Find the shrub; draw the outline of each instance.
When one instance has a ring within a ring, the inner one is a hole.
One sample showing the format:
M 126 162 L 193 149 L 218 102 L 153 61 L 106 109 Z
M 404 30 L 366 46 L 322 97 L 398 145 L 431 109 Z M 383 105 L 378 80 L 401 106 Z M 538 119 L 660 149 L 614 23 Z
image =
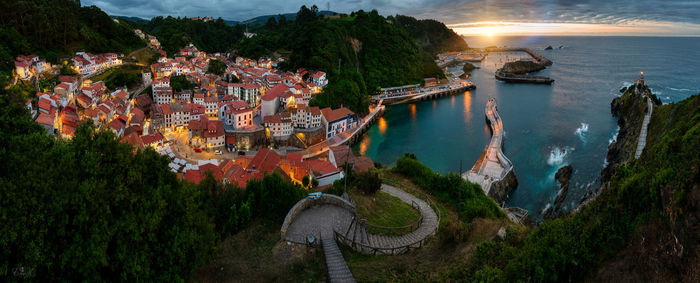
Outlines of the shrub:
M 415 155 L 407 154 L 398 159 L 393 171 L 401 174 L 411 179 L 415 184 L 428 191 L 432 194 L 450 201 L 457 209 L 460 219 L 465 222 L 469 222 L 476 217 L 491 218 L 500 218 L 505 216 L 502 210 L 497 206 L 493 200 L 486 196 L 478 185 L 465 181 L 458 174 L 452 173 L 442 175 L 433 171 L 415 158 Z
M 361 191 L 366 194 L 374 194 L 381 188 L 382 182 L 378 174 L 375 170 L 371 170 L 364 173 L 358 174 L 356 178 L 355 182 L 357 189 Z

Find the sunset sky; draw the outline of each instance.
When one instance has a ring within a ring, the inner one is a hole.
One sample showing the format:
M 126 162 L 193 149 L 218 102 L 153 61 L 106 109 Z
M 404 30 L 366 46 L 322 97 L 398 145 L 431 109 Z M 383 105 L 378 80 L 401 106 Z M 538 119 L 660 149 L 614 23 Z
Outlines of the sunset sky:
M 317 5 L 320 10 L 329 10 L 345 13 L 361 9 L 368 10 L 376 9 L 383 15 L 405 14 L 422 19 L 434 19 L 444 22 L 460 34 L 493 36 L 504 35 L 607 35 L 700 36 L 700 1 L 626 0 L 590 0 L 586 1 L 550 0 L 359 0 L 308 1 L 300 0 L 200 0 L 196 1 L 182 0 L 83 0 L 82 5 L 96 5 L 110 14 L 148 18 L 155 16 L 209 16 L 240 21 L 263 15 L 296 12 L 301 5 Z

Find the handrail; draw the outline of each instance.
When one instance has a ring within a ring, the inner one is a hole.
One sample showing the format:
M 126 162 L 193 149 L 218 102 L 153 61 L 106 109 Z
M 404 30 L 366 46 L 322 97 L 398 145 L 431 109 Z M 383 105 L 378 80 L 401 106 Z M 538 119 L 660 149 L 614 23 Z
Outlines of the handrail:
M 340 242 L 350 246 L 355 250 L 372 252 L 371 253 L 376 255 L 378 253 L 392 255 L 407 251 L 414 247 L 417 248 L 421 247 L 427 241 L 429 237 L 425 237 L 409 243 L 394 247 L 378 247 L 368 242 L 369 244 L 362 243 L 362 241 L 357 241 L 353 235 L 352 241 L 349 236 L 351 227 L 348 227 L 348 230 L 345 235 L 333 229 L 335 239 Z M 434 230 L 430 234 L 435 234 L 439 230 L 441 218 L 441 213 L 439 208 L 429 195 L 418 190 L 414 195 L 420 199 L 424 200 L 435 213 L 437 217 L 437 224 Z M 361 219 L 353 222 L 372 227 L 373 226 L 383 227 L 382 226 L 367 224 L 365 219 Z M 383 182 L 397 184 L 396 182 L 389 180 L 383 180 Z M 416 202 L 412 200 L 412 205 L 420 206 Z M 422 212 L 421 214 L 420 223 L 424 220 Z M 410 225 L 400 226 L 401 227 L 405 227 Z M 365 233 L 369 232 L 366 228 Z

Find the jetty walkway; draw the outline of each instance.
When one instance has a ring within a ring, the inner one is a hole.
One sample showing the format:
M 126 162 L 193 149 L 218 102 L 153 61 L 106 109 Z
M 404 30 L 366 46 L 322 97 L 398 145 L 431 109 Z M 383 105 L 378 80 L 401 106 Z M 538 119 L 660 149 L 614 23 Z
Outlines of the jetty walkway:
M 638 159 L 641 155 L 645 147 L 647 134 L 648 124 L 649 124 L 653 109 L 653 105 L 650 97 L 648 96 L 647 95 L 647 100 L 648 108 L 644 118 L 641 130 L 639 135 L 638 142 L 635 154 L 635 159 Z
M 372 96 L 372 100 L 375 101 L 383 100 L 385 104 L 393 104 L 408 103 L 422 100 L 431 99 L 472 89 L 476 87 L 474 83 L 467 79 L 451 79 L 447 85 L 442 85 L 431 87 L 421 87 L 411 91 L 393 94 L 384 94 Z
M 477 161 L 470 171 L 462 174 L 463 178 L 473 183 L 480 184 L 485 194 L 491 196 L 490 192 L 492 184 L 505 178 L 509 172 L 513 171 L 513 166 L 510 160 L 502 153 L 503 137 L 503 125 L 497 109 L 497 104 L 495 98 L 490 98 L 486 104 L 485 113 L 492 131 L 492 137 L 490 142 L 482 153 Z

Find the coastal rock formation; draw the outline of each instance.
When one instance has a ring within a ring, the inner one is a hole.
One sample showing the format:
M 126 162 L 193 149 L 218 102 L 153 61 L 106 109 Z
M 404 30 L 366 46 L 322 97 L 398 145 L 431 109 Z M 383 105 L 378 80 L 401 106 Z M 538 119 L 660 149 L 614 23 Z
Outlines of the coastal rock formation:
M 555 179 L 559 182 L 559 191 L 556 196 L 554 200 L 553 205 L 548 205 L 541 213 L 544 219 L 549 219 L 555 217 L 561 213 L 562 204 L 566 197 L 570 184 L 570 179 L 573 172 L 573 168 L 570 164 L 561 168 L 557 171 L 555 175 Z
M 550 45 L 546 47 L 545 50 L 551 50 L 554 48 Z
M 523 74 L 535 72 L 543 70 L 546 68 L 544 65 L 540 64 L 530 61 L 516 61 L 512 62 L 506 62 L 500 70 L 501 72 L 509 74 Z
M 636 147 L 636 143 L 647 106 L 646 100 L 636 93 L 636 85 L 628 88 L 626 93 L 622 96 L 614 99 L 611 103 L 611 112 L 613 116 L 619 116 L 618 122 L 619 130 L 616 141 L 609 145 L 606 159 L 608 163 L 601 173 L 601 181 L 605 183 L 617 170 L 617 166 L 628 161 L 634 154 Z
M 491 188 L 488 195 L 498 203 L 503 203 L 506 199 L 508 194 L 514 190 L 517 187 L 518 183 L 515 173 L 515 171 L 513 168 L 503 179 L 496 182 L 492 183 Z
M 463 68 L 462 68 L 465 73 L 471 72 L 473 70 L 477 68 L 477 67 L 472 64 L 468 62 L 465 62 Z
M 625 93 L 627 91 L 627 87 L 624 87 L 620 89 L 619 92 L 621 93 Z

